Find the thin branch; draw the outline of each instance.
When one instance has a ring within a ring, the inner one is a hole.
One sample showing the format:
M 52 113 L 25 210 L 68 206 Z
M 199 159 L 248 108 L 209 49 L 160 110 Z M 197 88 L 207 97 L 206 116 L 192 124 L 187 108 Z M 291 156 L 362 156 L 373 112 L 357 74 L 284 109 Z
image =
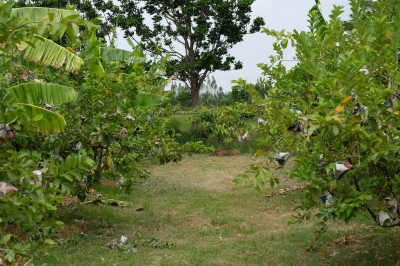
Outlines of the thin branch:
M 358 181 L 356 175 L 353 175 L 353 180 L 355 184 L 356 188 L 358 192 L 361 192 L 361 189 Z M 371 216 L 374 220 L 374 221 L 378 221 L 376 219 L 377 217 L 375 213 L 374 213 L 369 205 L 367 205 L 367 209 Z
M 180 57 L 184 57 L 182 54 L 176 51 L 166 49 L 166 48 L 161 47 L 162 50 L 167 53 L 174 55 L 178 57 L 178 56 Z
M 397 205 L 399 204 L 399 202 L 397 197 L 393 190 L 392 180 L 389 172 L 389 170 L 387 164 L 384 168 L 386 175 L 386 177 L 389 189 L 390 189 L 392 196 L 396 201 Z M 399 219 L 400 217 L 400 211 L 398 206 L 397 207 L 396 209 L 397 213 Z

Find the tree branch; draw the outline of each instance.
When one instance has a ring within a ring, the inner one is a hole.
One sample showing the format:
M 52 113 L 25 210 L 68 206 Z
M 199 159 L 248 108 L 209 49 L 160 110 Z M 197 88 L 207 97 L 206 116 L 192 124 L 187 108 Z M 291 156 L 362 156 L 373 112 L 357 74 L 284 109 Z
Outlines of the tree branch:
M 361 189 L 358 181 L 356 175 L 353 175 L 353 180 L 355 184 L 356 188 L 358 192 L 361 192 Z M 367 209 L 371 216 L 374 220 L 374 221 L 378 221 L 375 219 L 377 218 L 376 214 L 372 211 L 371 207 L 367 204 Z
M 395 199 L 397 204 L 397 208 L 396 209 L 398 218 L 400 218 L 400 213 L 399 206 L 399 202 L 397 197 L 393 190 L 393 187 L 391 178 L 387 164 L 384 168 L 386 175 L 387 182 L 393 198 Z

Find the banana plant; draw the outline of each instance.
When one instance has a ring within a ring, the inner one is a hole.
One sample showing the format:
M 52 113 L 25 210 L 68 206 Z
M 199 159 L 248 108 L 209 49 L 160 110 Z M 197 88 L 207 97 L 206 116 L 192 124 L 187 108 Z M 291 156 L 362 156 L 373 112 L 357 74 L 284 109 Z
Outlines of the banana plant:
M 90 22 L 81 19 L 79 12 L 74 10 L 47 8 L 37 8 L 29 7 L 12 9 L 13 2 L 6 2 L 0 1 L 0 52 L 4 55 L 10 55 L 14 57 L 19 57 L 34 62 L 38 65 L 52 66 L 56 68 L 64 67 L 69 72 L 78 73 L 84 61 L 75 53 L 74 48 L 80 47 L 81 41 L 76 37 L 80 35 L 79 26 L 82 26 L 89 31 L 98 27 Z M 71 47 L 64 48 L 51 40 L 66 41 Z
M 129 59 L 132 55 L 132 52 L 125 50 L 116 48 L 108 47 L 100 47 L 100 54 L 103 60 L 110 61 L 125 61 Z
M 76 37 L 79 33 L 79 24 L 91 29 L 92 25 L 80 19 L 80 14 L 74 10 L 43 8 L 22 8 L 12 9 L 13 3 L 0 1 L 0 53 L 4 56 L 11 56 L 19 62 L 26 60 L 32 61 L 37 65 L 51 66 L 57 68 L 63 68 L 69 72 L 77 73 L 84 62 L 74 51 L 71 47 L 65 48 L 48 39 L 47 36 L 59 41 L 65 35 L 70 42 L 76 42 Z M 4 118 L 6 124 L 18 118 L 31 130 L 42 132 L 64 132 L 65 122 L 64 116 L 37 106 L 43 104 L 62 104 L 74 100 L 78 94 L 71 88 L 55 84 L 35 83 L 26 83 L 9 88 L 9 93 L 6 99 L 15 106 L 15 111 L 7 113 Z
M 75 100 L 77 97 L 77 93 L 73 88 L 56 84 L 46 83 L 26 83 L 15 86 L 8 89 L 9 93 L 6 99 L 10 103 L 14 105 L 16 111 L 5 116 L 5 122 L 8 123 L 20 117 L 28 130 L 51 133 L 60 132 L 64 132 L 66 122 L 63 116 L 38 106 L 47 104 L 51 105 L 58 104 L 63 104 Z

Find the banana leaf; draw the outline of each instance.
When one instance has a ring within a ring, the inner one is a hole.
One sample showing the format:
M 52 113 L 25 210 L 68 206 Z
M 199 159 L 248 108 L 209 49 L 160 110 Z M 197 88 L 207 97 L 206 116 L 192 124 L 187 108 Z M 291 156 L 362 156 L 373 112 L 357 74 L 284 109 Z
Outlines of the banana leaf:
M 13 8 L 12 11 L 11 15 L 17 17 L 21 19 L 27 19 L 30 21 L 35 21 L 39 22 L 44 18 L 52 16 L 54 16 L 54 20 L 52 21 L 58 22 L 67 17 L 72 16 L 80 15 L 79 11 L 74 10 L 60 9 L 55 8 L 35 7 L 25 7 L 21 8 Z
M 162 103 L 162 96 L 152 94 L 140 93 L 142 94 L 138 94 L 133 104 L 134 107 L 139 106 L 151 106 L 158 105 Z
M 110 61 L 124 61 L 128 59 L 132 54 L 133 53 L 126 50 L 108 47 L 101 47 L 100 50 L 100 54 L 103 59 L 103 60 Z
M 312 19 L 315 24 L 314 25 L 317 32 L 319 36 L 320 40 L 324 40 L 326 31 L 327 29 L 326 27 L 327 23 L 323 16 L 321 11 L 320 8 L 320 2 L 319 0 L 315 0 L 315 5 L 311 8 L 310 13 L 312 15 Z
M 73 88 L 56 84 L 48 83 L 38 83 L 34 82 L 30 83 L 20 84 L 8 89 L 17 103 L 21 103 L 37 105 L 47 104 L 54 105 L 66 103 L 72 101 L 76 99 L 78 94 Z
M 28 43 L 23 43 L 20 49 L 24 49 L 22 56 L 27 60 L 35 62 L 40 65 L 52 66 L 56 68 L 60 68 L 63 67 L 67 71 L 76 73 L 79 72 L 81 65 L 83 64 L 83 60 L 78 56 L 72 52 L 65 48 L 39 35 L 35 35 L 28 41 L 35 46 L 28 45 Z
M 32 105 L 28 104 L 19 103 L 15 105 L 22 107 L 21 109 L 6 116 L 4 122 L 9 123 L 17 118 L 23 119 L 24 116 L 28 117 L 30 121 L 28 124 L 25 123 L 29 130 L 48 133 L 57 133 L 64 132 L 66 123 L 64 117 L 56 113 L 37 106 Z

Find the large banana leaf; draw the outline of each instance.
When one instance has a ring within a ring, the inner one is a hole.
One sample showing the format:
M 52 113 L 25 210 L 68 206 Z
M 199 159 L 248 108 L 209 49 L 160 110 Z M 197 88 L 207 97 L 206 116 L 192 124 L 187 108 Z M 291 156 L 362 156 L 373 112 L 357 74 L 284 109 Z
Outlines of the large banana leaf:
M 35 46 L 28 45 L 28 43 L 24 43 L 21 47 L 21 49 L 24 49 L 23 56 L 26 59 L 35 62 L 40 65 L 49 65 L 58 68 L 64 67 L 65 70 L 76 73 L 80 70 L 81 65 L 83 64 L 83 60 L 78 56 L 67 49 L 39 35 L 35 35 L 28 41 Z
M 149 94 L 141 93 L 142 94 L 138 94 L 133 104 L 134 107 L 139 106 L 151 106 L 158 105 L 162 103 L 162 96 L 157 95 L 153 94 Z
M 24 7 L 22 8 L 13 8 L 12 11 L 11 15 L 17 17 L 21 19 L 27 19 L 31 21 L 35 21 L 39 22 L 44 18 L 52 16 L 54 16 L 54 21 L 58 22 L 63 19 L 69 16 L 81 15 L 78 11 L 73 10 L 61 9 L 52 8 L 38 7 Z
M 132 54 L 133 53 L 126 50 L 116 48 L 106 47 L 101 47 L 100 50 L 100 54 L 103 59 L 103 60 L 110 61 L 124 61 L 128 59 Z
M 326 27 L 327 23 L 323 16 L 321 11 L 320 8 L 320 2 L 319 0 L 315 0 L 315 5 L 311 8 L 310 13 L 312 17 L 316 31 L 318 34 L 321 40 L 324 40 L 326 31 L 327 30 Z
M 66 103 L 72 101 L 76 99 L 78 94 L 73 88 L 56 84 L 46 83 L 38 83 L 34 82 L 32 83 L 28 83 L 20 84 L 10 88 L 9 89 L 15 100 L 15 102 L 35 105 L 48 104 L 52 105 L 55 104 L 61 104 Z
M 64 117 L 58 114 L 40 107 L 28 104 L 19 103 L 15 104 L 21 107 L 21 109 L 5 117 L 6 123 L 8 123 L 18 118 L 23 118 L 24 116 L 29 117 L 30 121 L 27 126 L 29 130 L 41 132 L 51 133 L 55 133 L 64 132 L 66 123 Z

